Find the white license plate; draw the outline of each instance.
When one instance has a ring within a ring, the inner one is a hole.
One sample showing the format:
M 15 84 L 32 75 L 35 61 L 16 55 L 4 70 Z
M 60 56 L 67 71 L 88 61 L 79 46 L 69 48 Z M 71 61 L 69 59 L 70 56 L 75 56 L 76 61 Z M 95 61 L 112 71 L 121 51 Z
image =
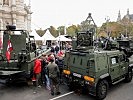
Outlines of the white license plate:
M 73 76 L 80 78 L 81 78 L 81 75 L 76 73 L 73 73 Z

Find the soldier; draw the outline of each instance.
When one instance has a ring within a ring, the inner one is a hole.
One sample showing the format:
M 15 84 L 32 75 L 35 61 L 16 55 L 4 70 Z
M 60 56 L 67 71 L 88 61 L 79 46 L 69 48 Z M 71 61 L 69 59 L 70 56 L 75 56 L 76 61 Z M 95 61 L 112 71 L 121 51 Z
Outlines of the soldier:
M 51 87 L 51 95 L 54 95 L 54 89 L 56 91 L 55 94 L 58 95 L 60 94 L 59 89 L 59 69 L 57 65 L 56 63 L 55 65 L 54 59 L 50 59 L 50 61 L 47 67 L 49 72 L 50 83 Z

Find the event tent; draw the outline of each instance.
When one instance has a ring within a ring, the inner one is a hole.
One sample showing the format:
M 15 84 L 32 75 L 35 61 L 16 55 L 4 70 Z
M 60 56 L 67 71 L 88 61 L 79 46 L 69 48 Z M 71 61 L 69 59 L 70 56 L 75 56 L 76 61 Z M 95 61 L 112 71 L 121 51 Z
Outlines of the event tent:
M 65 35 L 61 35 L 57 37 L 56 36 L 56 40 L 59 41 L 73 41 L 70 39 L 65 37 Z
M 45 33 L 42 37 L 44 41 L 51 40 L 56 40 L 56 38 L 50 33 L 48 29 L 47 30 Z
M 32 36 L 34 36 L 35 40 L 41 40 L 42 42 L 43 38 L 38 35 L 34 29 L 30 34 Z

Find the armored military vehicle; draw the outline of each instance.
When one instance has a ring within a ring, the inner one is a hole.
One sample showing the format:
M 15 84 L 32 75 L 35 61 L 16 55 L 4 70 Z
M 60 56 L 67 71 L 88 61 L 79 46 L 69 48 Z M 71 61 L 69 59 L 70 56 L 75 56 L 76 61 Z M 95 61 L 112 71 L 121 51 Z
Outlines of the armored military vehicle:
M 133 53 L 129 46 L 125 46 L 125 42 L 130 42 L 128 41 L 122 41 L 124 40 L 115 41 L 116 43 L 116 45 L 111 45 L 114 43 L 111 43 L 107 38 L 104 44 L 101 44 L 104 42 L 97 42 L 97 40 L 94 40 L 93 36 L 95 36 L 95 26 L 94 28 L 90 28 L 88 31 L 80 32 L 77 33 L 77 40 L 73 41 L 74 46 L 73 50 L 67 51 L 65 55 L 65 62 L 64 66 L 65 66 L 63 71 L 68 87 L 73 90 L 78 89 L 85 91 L 90 94 L 96 96 L 97 99 L 101 100 L 105 98 L 106 97 L 109 86 L 110 86 L 119 82 L 123 80 L 126 82 L 131 82 L 132 78 L 132 70 L 133 62 L 129 59 Z
M 36 58 L 40 57 L 42 53 L 46 53 L 50 51 L 48 50 L 43 51 L 45 52 L 40 52 L 40 54 L 37 53 L 36 48 L 36 44 L 33 36 L 30 36 L 28 32 L 25 30 L 16 30 L 16 27 L 11 25 L 7 25 L 7 29 L 5 30 L 0 30 L 2 33 L 3 31 L 3 48 L 0 54 L 0 83 L 7 83 L 7 84 L 20 81 L 28 81 L 26 80 L 30 78 L 30 73 L 33 67 L 33 63 Z M 7 53 L 8 51 L 8 55 Z

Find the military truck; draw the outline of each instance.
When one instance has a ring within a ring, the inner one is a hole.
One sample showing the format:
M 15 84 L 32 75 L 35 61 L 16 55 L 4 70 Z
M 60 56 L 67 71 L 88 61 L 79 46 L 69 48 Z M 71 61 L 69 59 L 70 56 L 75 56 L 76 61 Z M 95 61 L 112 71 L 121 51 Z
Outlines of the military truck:
M 104 44 L 101 44 L 104 42 L 95 42 L 98 40 L 94 40 L 93 36 L 95 35 L 95 28 L 92 28 L 87 31 L 77 33 L 77 40 L 73 41 L 73 49 L 69 51 L 67 51 L 64 58 L 65 60 L 64 68 L 63 73 L 67 84 L 70 89 L 73 90 L 79 89 L 80 90 L 85 91 L 90 94 L 94 96 L 96 96 L 97 99 L 101 100 L 105 98 L 106 97 L 109 86 L 110 86 L 119 82 L 123 80 L 126 82 L 131 82 L 132 78 L 132 73 L 133 61 L 130 60 L 132 59 L 129 59 L 132 55 L 133 54 L 131 49 L 130 48 L 130 47 L 125 46 L 125 41 L 122 40 L 116 41 L 116 45 L 112 45 L 107 38 Z
M 47 49 L 39 54 L 37 53 L 37 49 L 34 37 L 29 35 L 29 33 L 25 30 L 16 30 L 16 26 L 11 25 L 7 25 L 7 29 L 5 30 L 0 30 L 2 33 L 3 31 L 3 49 L 1 50 L 0 57 L 0 83 L 8 84 L 16 82 L 27 82 L 28 79 L 30 79 L 30 74 L 33 68 L 34 62 L 35 59 L 40 57 L 42 53 L 47 53 L 51 50 L 47 50 Z M 11 51 L 10 52 L 10 61 L 7 59 L 6 54 L 7 50 L 12 46 L 13 50 Z M 10 43 L 7 42 L 10 40 Z

